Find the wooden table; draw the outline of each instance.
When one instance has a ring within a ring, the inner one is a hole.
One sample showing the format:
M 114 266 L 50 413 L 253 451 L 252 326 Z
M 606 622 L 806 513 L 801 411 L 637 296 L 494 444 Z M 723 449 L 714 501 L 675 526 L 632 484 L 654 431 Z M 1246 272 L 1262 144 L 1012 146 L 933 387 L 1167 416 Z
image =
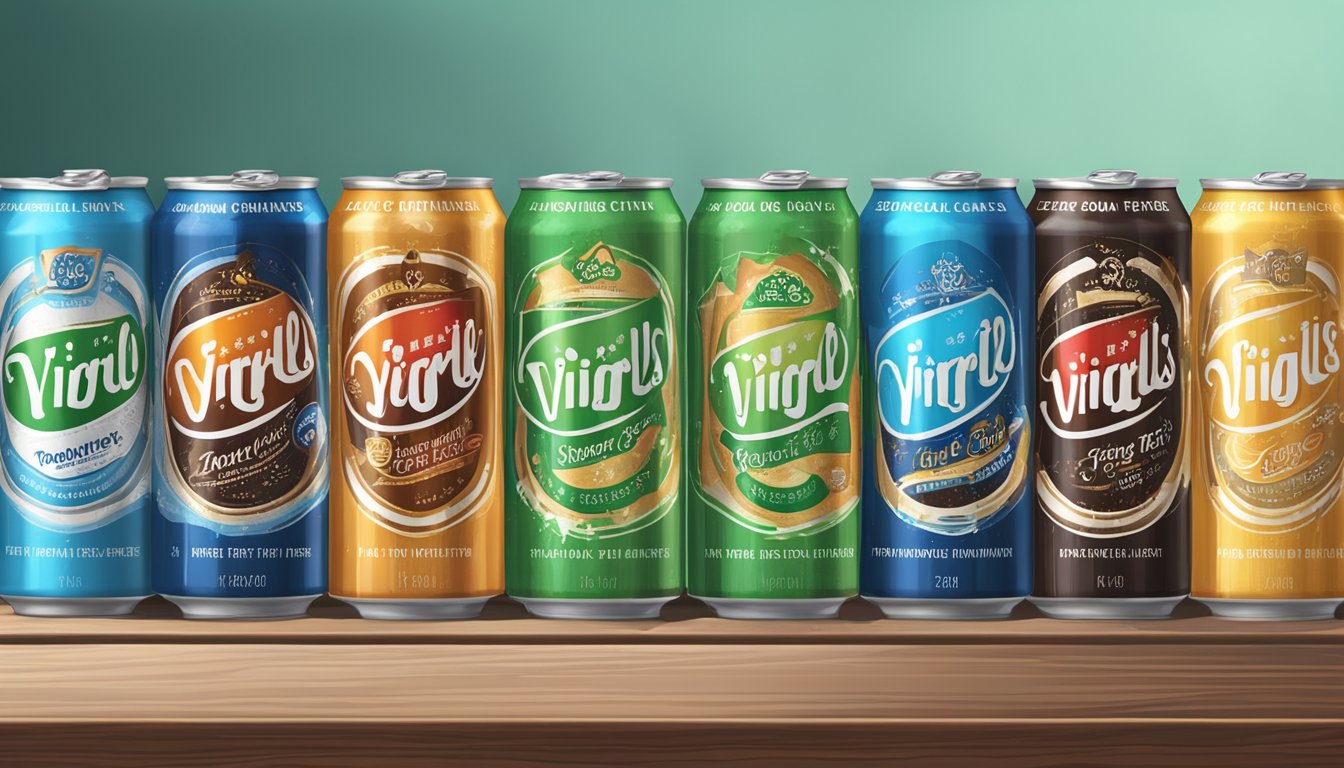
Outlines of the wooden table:
M 864 603 L 848 604 L 841 622 L 742 622 L 717 619 L 686 598 L 668 607 L 663 622 L 599 623 L 533 620 L 508 600 L 491 604 L 483 620 L 452 623 L 363 622 L 335 601 L 322 601 L 305 621 L 216 623 L 182 621 L 168 604 L 155 599 L 125 620 L 33 619 L 0 614 L 0 764 L 29 766 L 127 763 L 146 766 L 305 765 L 479 765 L 490 759 L 521 762 L 549 759 L 577 765 L 634 763 L 764 765 L 842 757 L 850 764 L 889 764 L 898 757 L 951 766 L 996 756 L 1012 763 L 1131 765 L 1148 763 L 1281 765 L 1344 760 L 1344 622 L 1240 623 L 1212 619 L 1190 602 L 1169 622 L 1064 622 L 1041 619 L 1026 605 L 1009 622 L 884 622 Z

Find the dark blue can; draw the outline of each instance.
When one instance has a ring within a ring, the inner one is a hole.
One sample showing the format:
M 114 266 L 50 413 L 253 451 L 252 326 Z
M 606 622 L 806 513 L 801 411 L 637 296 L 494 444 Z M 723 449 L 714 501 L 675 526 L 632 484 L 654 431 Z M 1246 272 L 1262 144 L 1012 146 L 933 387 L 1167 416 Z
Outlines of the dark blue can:
M 152 506 L 149 477 L 150 346 L 152 309 L 146 283 L 149 264 L 149 228 L 154 209 L 145 191 L 145 177 L 111 177 L 102 170 L 71 170 L 56 178 L 9 178 L 0 180 L 0 439 L 0 592 L 20 615 L 125 615 L 150 593 L 149 529 Z
M 889 616 L 912 618 L 986 618 L 1006 616 L 1031 590 L 1032 501 L 1031 458 L 1033 331 L 1028 333 L 1034 296 L 1033 226 L 1016 192 L 1017 179 L 987 179 L 974 172 L 943 172 L 927 178 L 873 180 L 874 192 L 861 218 L 862 315 L 867 357 L 861 592 Z
M 152 534 L 154 588 L 194 618 L 301 616 L 327 585 L 328 425 L 325 243 L 327 215 L 311 177 L 282 177 L 270 171 L 241 171 L 230 176 L 172 177 L 153 225 L 153 259 L 158 327 L 154 481 L 157 509 Z

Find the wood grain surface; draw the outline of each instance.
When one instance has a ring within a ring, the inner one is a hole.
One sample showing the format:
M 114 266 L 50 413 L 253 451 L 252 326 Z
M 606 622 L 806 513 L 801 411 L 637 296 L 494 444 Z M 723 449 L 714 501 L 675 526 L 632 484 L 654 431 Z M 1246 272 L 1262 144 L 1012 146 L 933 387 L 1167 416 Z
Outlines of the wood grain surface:
M 294 765 L 669 764 L 778 765 L 842 759 L 857 764 L 888 764 L 899 757 L 917 764 L 954 765 L 995 757 L 1008 764 L 1091 765 L 1173 764 L 1198 765 L 1336 764 L 1344 742 L 1344 629 L 1339 622 L 1238 623 L 1201 616 L 1197 606 L 1182 607 L 1184 618 L 1165 622 L 1062 622 L 1030 617 L 987 623 L 876 621 L 863 604 L 846 607 L 847 620 L 827 622 L 734 622 L 714 618 L 685 599 L 668 608 L 663 622 L 595 623 L 533 620 L 507 600 L 490 605 L 482 621 L 387 623 L 362 621 L 328 600 L 302 621 L 216 623 L 183 621 L 161 600 L 122 620 L 31 619 L 0 613 L 0 756 L 0 765 Z
M 216 768 L 383 766 L 390 768 L 493 765 L 508 766 L 694 766 L 705 765 L 774 768 L 796 765 L 922 766 L 1033 765 L 1062 766 L 1254 766 L 1337 765 L 1344 740 L 1338 729 L 1301 724 L 1149 721 L 1012 721 L 981 722 L 813 723 L 621 723 L 584 727 L 550 723 L 514 724 L 474 723 L 426 727 L 418 724 L 226 723 L 154 723 L 40 724 L 0 728 L 7 754 L 24 756 L 21 765 L 42 768 L 120 765 Z

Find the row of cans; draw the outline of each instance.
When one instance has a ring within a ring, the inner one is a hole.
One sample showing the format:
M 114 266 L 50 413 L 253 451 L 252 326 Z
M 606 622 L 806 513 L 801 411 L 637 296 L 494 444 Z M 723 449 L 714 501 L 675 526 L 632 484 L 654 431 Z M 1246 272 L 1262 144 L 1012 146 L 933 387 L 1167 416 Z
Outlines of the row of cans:
M 229 176 L 174 177 L 156 214 L 141 178 L 73 170 L 53 179 L 0 178 L 0 401 L 0 593 L 20 614 L 119 614 L 159 592 L 192 617 L 295 616 L 326 591 L 372 618 L 466 618 L 504 591 L 541 617 L 650 618 L 685 589 L 728 617 L 826 618 L 859 593 L 895 617 L 1001 618 L 1028 595 L 1050 616 L 1162 618 L 1191 592 L 1222 616 L 1328 618 L 1344 598 L 1339 274 L 1344 268 L 1344 182 L 1270 171 L 1250 179 L 1206 179 L 1191 222 L 1171 180 L 1118 171 L 1038 181 L 1026 208 L 1012 180 L 951 171 L 924 178 L 878 179 L 862 217 L 849 201 L 846 180 L 781 170 L 750 179 L 709 179 L 688 230 L 668 180 L 595 172 L 526 178 L 508 224 L 487 180 L 420 171 L 348 179 L 329 220 L 313 178 L 245 170 Z

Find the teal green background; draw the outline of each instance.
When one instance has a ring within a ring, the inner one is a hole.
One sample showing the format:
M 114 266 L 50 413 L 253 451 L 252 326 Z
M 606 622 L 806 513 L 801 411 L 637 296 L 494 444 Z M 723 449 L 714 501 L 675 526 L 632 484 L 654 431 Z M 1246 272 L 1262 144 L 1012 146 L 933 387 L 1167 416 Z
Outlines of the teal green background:
M 79 2 L 0 0 L 0 175 L 53 175 L 66 167 L 104 167 L 116 174 L 148 174 L 157 201 L 163 175 L 222 173 L 257 167 L 321 176 L 328 206 L 339 193 L 339 176 L 438 167 L 455 174 L 494 176 L 506 210 L 516 198 L 516 176 L 591 168 L 676 177 L 680 205 L 693 209 L 702 176 L 755 175 L 766 169 L 798 167 L 852 178 L 851 197 L 862 207 L 871 176 L 920 175 L 951 167 L 1019 177 L 1077 175 L 1103 166 L 1182 177 L 1182 198 L 1193 205 L 1199 176 L 1247 175 L 1271 168 L 1343 176 L 1344 3 L 1295 1 L 1131 0 L 1124 2 L 947 0 L 911 2 L 844 0 L 589 0 L 585 1 L 265 0 Z

